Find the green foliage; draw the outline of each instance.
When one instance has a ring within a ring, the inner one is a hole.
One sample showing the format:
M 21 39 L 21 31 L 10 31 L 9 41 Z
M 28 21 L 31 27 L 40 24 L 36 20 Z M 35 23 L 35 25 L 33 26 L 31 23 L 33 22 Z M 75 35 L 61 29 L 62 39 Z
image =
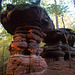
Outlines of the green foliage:
M 56 5 L 54 4 L 49 4 L 47 8 L 47 11 L 51 14 L 55 14 L 57 11 L 57 15 L 61 15 L 62 13 L 67 11 L 67 6 Z
M 40 43 L 40 47 L 45 47 L 43 46 L 47 44 L 43 42 L 42 42 Z
M 6 66 L 9 58 L 10 57 L 9 52 L 7 48 L 10 44 L 12 39 L 12 37 L 8 32 L 7 34 L 6 30 L 2 29 L 2 32 L 0 34 L 0 72 L 1 74 L 0 75 L 4 75 L 6 70 Z
M 22 4 L 27 2 L 28 4 L 29 0 L 13 0 L 13 3 L 18 4 Z
M 29 3 L 29 0 L 11 0 L 13 1 L 8 0 L 11 1 L 7 3 L 6 1 L 5 3 L 3 2 L 7 0 L 3 0 L 2 2 L 3 4 L 2 9 L 1 13 L 2 12 L 6 9 L 6 5 L 9 4 L 15 4 L 13 5 L 18 4 L 22 4 Z
M 59 0 L 59 4 L 55 5 L 55 4 L 48 3 L 47 0 L 43 0 L 45 1 L 41 1 L 41 6 L 45 7 L 48 13 L 49 12 L 51 14 L 56 14 L 57 12 L 57 15 L 61 15 L 63 13 L 67 12 L 68 10 L 67 11 L 68 7 L 69 6 L 66 6 L 64 1 L 63 0 Z

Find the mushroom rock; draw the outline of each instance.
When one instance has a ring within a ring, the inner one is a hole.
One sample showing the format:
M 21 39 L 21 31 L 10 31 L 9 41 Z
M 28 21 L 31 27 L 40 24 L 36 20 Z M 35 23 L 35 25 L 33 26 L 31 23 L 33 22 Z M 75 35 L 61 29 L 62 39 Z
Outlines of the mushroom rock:
M 58 51 L 57 53 L 60 55 L 59 53 L 61 52 L 59 50 L 61 50 L 63 52 L 63 56 L 61 58 L 65 59 L 65 60 L 69 58 L 68 48 L 67 48 L 66 40 L 64 35 L 64 31 L 66 31 L 66 35 L 69 43 L 69 48 L 71 53 L 72 58 L 74 58 L 74 51 L 75 51 L 75 48 L 74 48 L 70 44 L 72 44 L 74 41 L 73 41 L 73 38 L 71 38 L 72 36 L 71 35 L 74 35 L 74 33 L 72 34 L 72 30 L 71 29 L 66 29 L 65 30 L 61 28 L 61 29 L 55 31 L 55 30 L 49 31 L 47 32 L 47 36 L 45 37 L 44 41 L 46 43 L 46 45 L 48 45 L 48 48 L 46 47 L 46 48 L 44 48 L 44 50 L 42 54 L 43 57 L 48 57 L 49 58 L 53 57 L 54 55 L 51 56 L 49 55 L 50 52 L 53 51 L 52 54 L 53 54 L 54 51 L 56 53 L 56 51 Z M 62 42 L 61 46 L 59 46 L 60 41 Z M 55 45 L 58 45 L 58 47 L 55 47 Z M 60 48 L 58 49 L 58 48 Z M 72 41 L 73 41 L 73 42 Z M 53 46 L 53 47 L 52 47 Z M 58 53 L 59 52 L 59 53 Z M 57 55 L 57 54 L 56 55 Z
M 11 56 L 8 62 L 6 73 L 6 75 L 14 75 L 12 74 L 16 75 L 27 74 L 31 74 L 36 73 L 36 75 L 39 74 L 37 75 L 42 75 L 42 73 L 46 70 L 48 66 L 47 67 L 46 61 L 39 55 L 43 52 L 43 48 L 42 47 L 41 49 L 39 45 L 41 41 L 43 41 L 46 36 L 47 31 L 55 29 L 53 22 L 48 15 L 45 10 L 41 7 L 36 5 L 28 4 L 21 4 L 17 5 L 7 5 L 7 7 L 6 11 L 1 14 L 1 22 L 6 30 L 7 30 L 7 32 L 11 34 L 12 36 L 13 34 L 13 40 L 10 45 L 9 48 L 9 49 Z
M 59 30 L 50 30 L 52 31 L 48 31 L 46 37 L 44 39 L 45 44 L 46 42 L 46 46 L 45 46 L 43 51 L 41 55 L 47 59 L 47 58 L 55 61 L 56 60 L 62 60 L 60 61 L 64 60 L 64 54 L 65 54 L 62 50 L 62 49 L 59 45 L 59 43 L 61 39 L 62 35 L 63 36 Z

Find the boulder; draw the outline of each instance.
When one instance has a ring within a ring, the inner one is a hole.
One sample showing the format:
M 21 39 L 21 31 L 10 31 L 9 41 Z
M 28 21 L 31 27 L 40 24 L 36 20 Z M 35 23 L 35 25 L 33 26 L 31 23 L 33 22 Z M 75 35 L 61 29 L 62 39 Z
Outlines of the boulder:
M 31 55 L 25 55 L 27 56 L 21 55 L 13 55 L 15 56 L 11 56 L 8 63 L 6 73 L 6 75 L 14 75 L 12 74 L 17 75 L 26 75 L 30 74 L 30 75 L 34 74 L 39 75 L 40 74 L 41 75 L 43 71 L 44 72 L 48 67 L 45 61 L 41 56 Z

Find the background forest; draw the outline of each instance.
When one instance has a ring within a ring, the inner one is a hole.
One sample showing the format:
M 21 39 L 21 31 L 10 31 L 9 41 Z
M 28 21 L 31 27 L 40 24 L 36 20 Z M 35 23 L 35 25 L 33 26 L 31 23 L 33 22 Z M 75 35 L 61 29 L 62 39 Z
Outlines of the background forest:
M 37 5 L 39 5 L 46 9 L 46 10 L 50 17 L 53 21 L 56 28 L 57 29 L 66 27 L 64 28 L 71 28 L 74 32 L 75 30 L 75 7 L 74 3 L 75 5 L 75 0 L 41 0 L 40 4 Z M 13 41 L 12 37 L 13 36 L 8 33 L 7 32 L 2 26 L 0 22 L 0 75 L 3 73 L 4 75 L 5 73 L 5 71 L 8 60 L 10 56 L 9 53 L 8 49 L 7 49 L 11 42 L 12 39 Z M 6 5 L 9 4 L 17 4 L 26 3 L 30 3 L 29 0 L 2 0 L 1 5 L 2 5 L 2 9 L 1 12 L 2 12 L 6 9 Z

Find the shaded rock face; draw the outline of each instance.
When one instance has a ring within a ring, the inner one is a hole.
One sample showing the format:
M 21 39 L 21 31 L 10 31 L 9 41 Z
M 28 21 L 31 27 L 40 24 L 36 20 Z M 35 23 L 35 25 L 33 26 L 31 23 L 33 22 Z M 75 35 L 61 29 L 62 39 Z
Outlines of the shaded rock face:
M 47 31 L 46 35 L 47 34 L 48 35 L 44 38 L 44 42 L 48 45 L 50 46 L 59 44 L 60 39 L 61 41 L 62 36 L 63 36 L 59 30 L 50 30 L 52 31 Z
M 48 44 L 46 45 L 54 45 L 59 44 L 60 40 L 63 44 L 66 44 L 66 40 L 64 34 L 66 35 L 68 42 L 71 47 L 73 47 L 75 41 L 75 37 L 74 32 L 70 29 L 64 28 L 66 29 L 63 28 L 58 29 L 60 30 L 55 30 L 47 31 L 46 35 L 47 34 L 48 35 L 44 38 L 44 42 Z
M 69 58 L 69 54 L 67 45 L 66 44 L 61 47 L 63 52 L 65 53 L 64 58 L 64 60 L 68 60 Z M 75 48 L 74 48 L 70 46 L 69 47 L 72 60 L 73 59 L 75 59 Z
M 57 60 L 62 61 L 64 61 L 64 57 L 65 53 L 63 52 L 61 47 L 57 46 L 45 46 L 43 51 L 41 55 L 43 57 L 47 60 L 50 60 L 48 61 L 47 62 L 47 63 L 55 61 L 59 61 Z
M 43 31 L 50 29 L 52 30 L 55 29 L 53 22 L 48 15 L 45 10 L 41 7 L 35 5 L 29 4 L 24 4 L 14 5 L 8 4 L 7 6 L 7 10 L 2 13 L 1 16 L 1 23 L 2 23 L 4 27 L 7 31 L 8 32 L 13 35 L 15 33 L 15 29 L 18 27 L 27 26 L 25 25 L 36 26 L 41 27 Z M 15 15 L 15 19 L 14 17 Z

